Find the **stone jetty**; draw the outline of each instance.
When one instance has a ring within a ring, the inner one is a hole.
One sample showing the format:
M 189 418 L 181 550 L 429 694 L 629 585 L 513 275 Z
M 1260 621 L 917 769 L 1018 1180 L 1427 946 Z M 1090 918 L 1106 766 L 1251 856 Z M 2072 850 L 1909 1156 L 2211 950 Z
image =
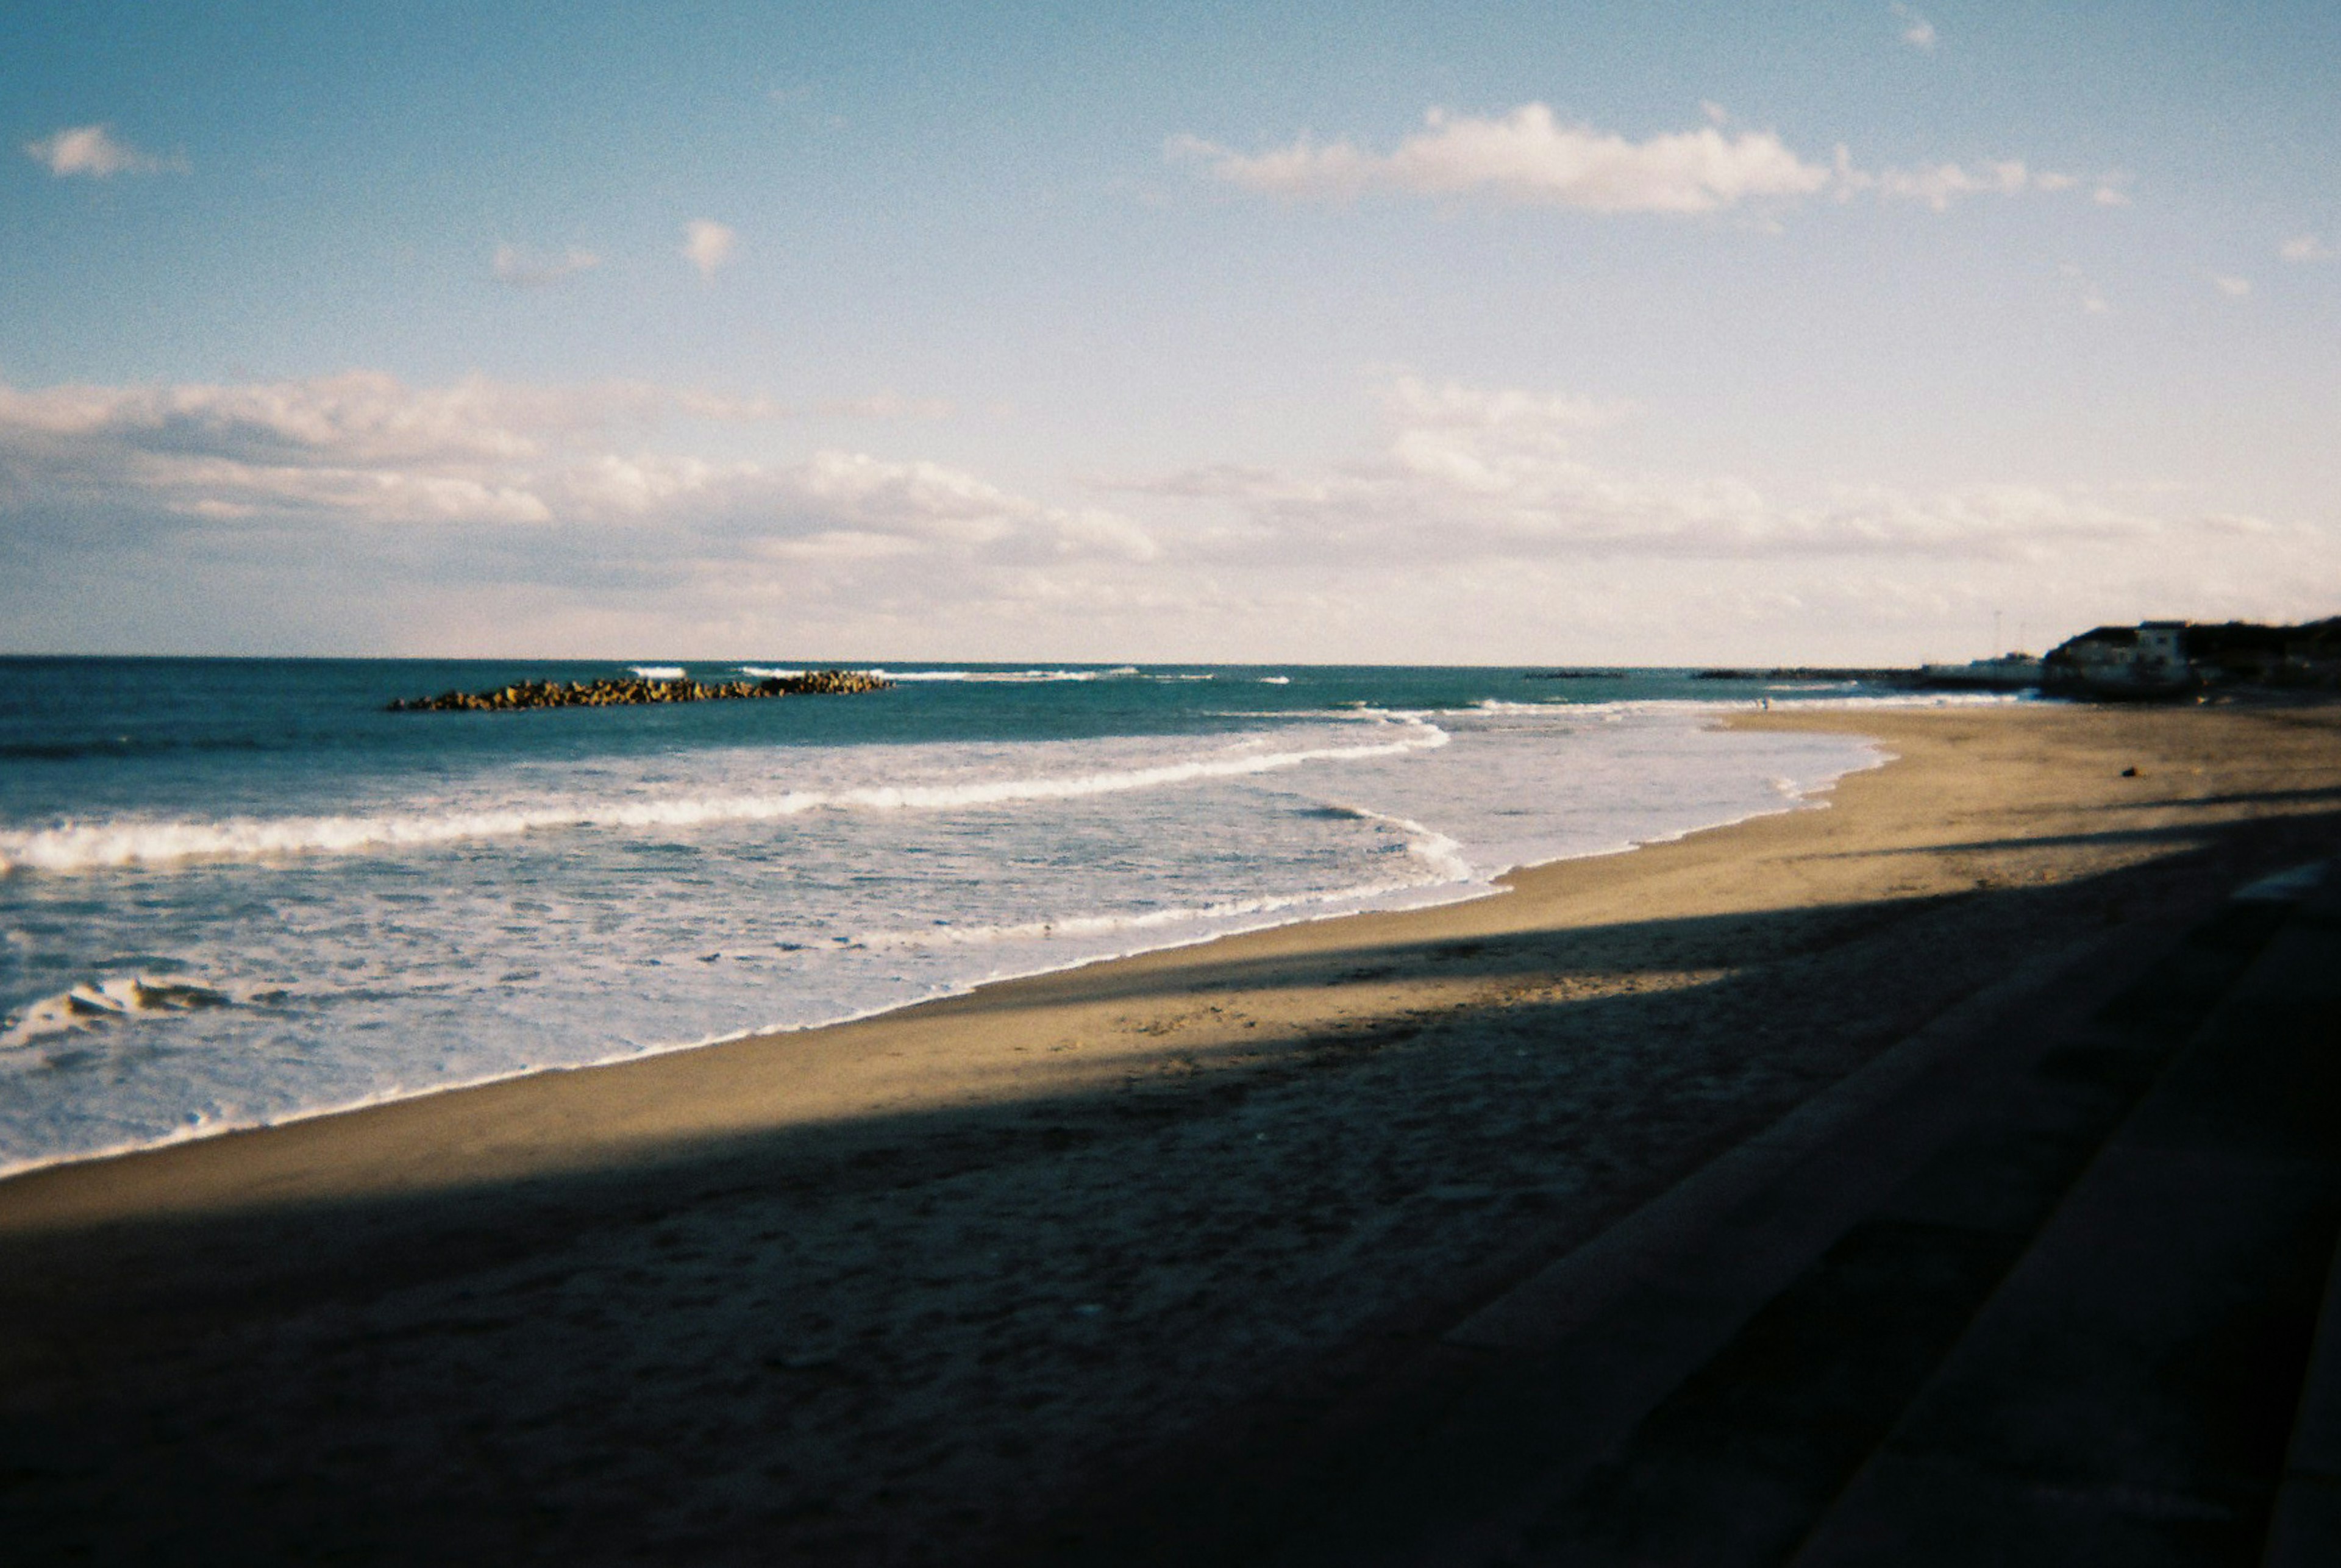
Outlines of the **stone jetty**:
M 393 712 L 435 711 L 496 712 L 575 706 L 609 706 L 811 695 L 859 694 L 886 689 L 894 683 L 868 672 L 827 668 L 789 675 L 712 684 L 682 678 L 652 678 L 633 675 L 566 683 L 525 680 L 479 694 L 452 691 L 433 696 L 394 700 L 387 705 Z

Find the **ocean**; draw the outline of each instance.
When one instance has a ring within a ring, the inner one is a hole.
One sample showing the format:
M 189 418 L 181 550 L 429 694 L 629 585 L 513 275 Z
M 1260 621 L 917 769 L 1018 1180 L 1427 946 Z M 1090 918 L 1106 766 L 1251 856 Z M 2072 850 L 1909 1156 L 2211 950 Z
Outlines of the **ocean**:
M 0 658 L 0 1173 L 483 1081 L 860 1016 L 995 980 L 1283 922 L 1483 896 L 1509 867 L 1616 851 L 1800 804 L 1880 754 L 1852 737 L 1725 731 L 1717 721 L 1734 706 L 1896 700 L 1849 684 L 1699 681 L 1689 671 L 1626 670 L 1575 679 L 1516 669 L 883 664 L 897 685 L 872 694 L 492 714 L 385 712 L 392 698 L 624 674 L 617 663 Z M 712 682 L 809 667 L 779 660 L 634 665 Z

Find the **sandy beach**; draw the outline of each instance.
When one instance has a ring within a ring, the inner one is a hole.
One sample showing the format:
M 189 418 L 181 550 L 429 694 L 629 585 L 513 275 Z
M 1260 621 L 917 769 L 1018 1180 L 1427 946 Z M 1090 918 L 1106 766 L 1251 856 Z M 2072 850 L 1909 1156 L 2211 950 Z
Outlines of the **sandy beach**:
M 2250 880 L 2341 845 L 2341 708 L 2240 704 L 2176 708 L 2017 705 L 1776 712 L 1733 722 L 1865 734 L 1896 760 L 1842 780 L 1824 806 L 1509 876 L 1503 895 L 1431 910 L 1319 921 L 1013 983 L 851 1024 L 524 1079 L 19 1176 L 0 1183 L 0 1500 L 30 1560 L 171 1561 L 964 1562 L 1001 1551 L 1091 1493 L 1247 1429 L 1248 1413 L 1369 1382 L 1393 1358 L 2010 971 L 2117 932 L 2165 933 Z

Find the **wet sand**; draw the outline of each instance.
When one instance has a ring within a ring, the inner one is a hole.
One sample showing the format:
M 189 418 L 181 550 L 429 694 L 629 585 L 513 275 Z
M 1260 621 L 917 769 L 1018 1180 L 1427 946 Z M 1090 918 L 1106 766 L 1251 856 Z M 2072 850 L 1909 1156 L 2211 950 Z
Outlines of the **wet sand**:
M 1901 760 L 1842 781 L 1827 806 L 1512 876 L 1506 895 L 1436 910 L 1318 922 L 1007 984 L 853 1024 L 503 1084 L 0 1182 L 0 1506 L 35 1557 L 87 1545 L 99 1560 L 275 1558 L 962 1562 L 1276 1400 L 1309 1402 L 1347 1386 L 2017 965 L 2126 925 L 2149 931 L 2250 879 L 2341 845 L 2341 708 L 2097 709 L 2033 706 L 1752 714 L 1738 722 L 1865 734 Z

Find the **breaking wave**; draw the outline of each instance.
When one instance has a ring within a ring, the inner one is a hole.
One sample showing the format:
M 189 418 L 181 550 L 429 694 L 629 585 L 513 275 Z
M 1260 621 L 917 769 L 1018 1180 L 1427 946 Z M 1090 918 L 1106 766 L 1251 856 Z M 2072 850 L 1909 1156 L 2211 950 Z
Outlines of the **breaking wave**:
M 1071 682 L 1083 683 L 1110 678 L 1135 678 L 1142 674 L 1136 666 L 1122 666 L 1106 670 L 1034 669 L 1020 671 L 924 670 L 897 671 L 880 668 L 870 671 L 874 676 L 900 683 L 941 682 L 975 684 L 1020 684 Z
M 1360 760 L 1443 747 L 1449 734 L 1416 717 L 1382 721 L 1406 732 L 1396 740 L 1213 756 L 1121 771 L 1018 776 L 947 784 L 911 784 L 662 798 L 548 799 L 526 804 L 453 811 L 174 821 L 121 820 L 0 832 L 0 874 L 31 871 L 66 874 L 186 861 L 352 854 L 430 846 L 552 830 L 684 828 L 784 819 L 819 811 L 922 811 L 1081 798 L 1270 773 L 1316 763 Z
M 1423 869 L 1416 875 L 1393 877 L 1332 889 L 1216 901 L 1202 905 L 1170 907 L 1123 914 L 1073 915 L 1002 924 L 939 924 L 926 928 L 865 933 L 849 944 L 875 949 L 950 947 L 1156 933 L 1185 926 L 1225 928 L 1230 923 L 1310 909 L 1332 912 L 1416 889 L 1484 884 L 1483 874 L 1465 856 L 1460 843 L 1416 821 L 1355 806 L 1335 805 L 1323 808 L 1327 814 L 1385 824 L 1401 834 L 1408 855 Z
M 143 1016 L 177 1013 L 233 1004 L 234 999 L 219 991 L 195 984 L 138 976 L 122 977 L 76 985 L 67 991 L 35 1001 L 0 1028 L 0 1049 L 19 1047 L 43 1037 Z

